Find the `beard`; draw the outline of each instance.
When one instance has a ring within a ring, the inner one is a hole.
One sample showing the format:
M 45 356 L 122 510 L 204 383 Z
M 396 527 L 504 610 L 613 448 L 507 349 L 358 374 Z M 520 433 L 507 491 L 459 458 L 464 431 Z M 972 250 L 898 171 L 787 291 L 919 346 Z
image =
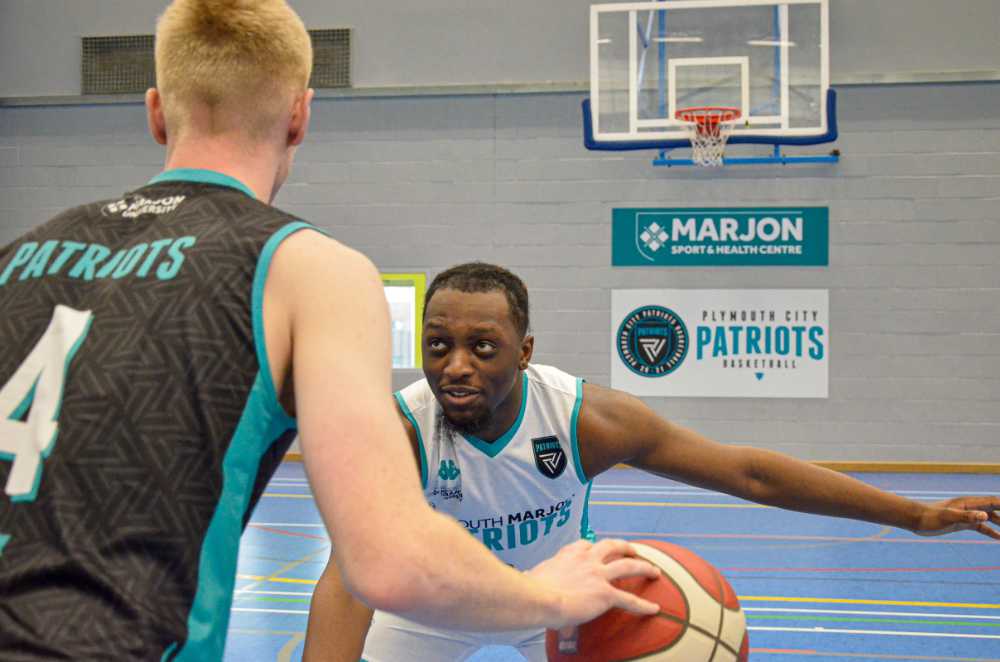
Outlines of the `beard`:
M 437 416 L 437 427 L 452 436 L 456 433 L 477 436 L 479 432 L 487 427 L 492 423 L 494 413 L 485 407 L 482 412 L 477 412 L 471 417 L 458 421 L 451 419 L 443 409 L 439 408 Z

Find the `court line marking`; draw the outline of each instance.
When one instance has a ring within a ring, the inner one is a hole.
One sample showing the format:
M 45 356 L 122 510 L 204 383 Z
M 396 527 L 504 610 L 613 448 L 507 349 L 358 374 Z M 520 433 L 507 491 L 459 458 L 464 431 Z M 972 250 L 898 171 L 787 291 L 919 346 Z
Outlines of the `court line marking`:
M 744 612 L 771 612 L 794 613 L 808 613 L 846 615 L 904 616 L 965 619 L 977 619 L 1000 620 L 1000 616 L 947 613 L 917 612 L 875 611 L 855 610 L 823 609 L 783 608 L 754 607 L 743 607 Z
M 260 575 L 254 575 L 238 574 L 237 578 L 241 579 L 252 580 L 254 583 L 247 585 L 255 587 L 261 583 L 269 582 L 280 583 L 287 583 L 315 585 L 318 580 L 314 579 L 307 579 L 283 577 Z M 236 590 L 236 592 L 245 592 L 250 589 L 246 587 Z
M 593 490 L 594 494 L 604 493 L 678 495 L 678 496 L 689 495 L 717 496 L 721 498 L 741 498 L 712 490 L 682 485 L 636 485 L 613 484 L 609 485 L 594 485 Z M 989 489 L 980 490 L 914 490 L 910 489 L 894 490 L 888 487 L 888 491 L 901 495 L 922 495 L 922 499 L 933 500 L 966 495 L 980 495 Z M 309 488 L 308 480 L 304 478 L 274 478 L 268 486 L 291 488 L 298 487 Z
M 741 602 L 746 601 L 766 601 L 800 603 L 841 604 L 853 604 L 899 606 L 942 607 L 984 609 L 1000 609 L 1000 604 L 921 601 L 888 600 L 853 598 L 830 598 L 779 596 L 751 596 L 739 595 L 738 598 Z
M 255 635 L 293 636 L 301 632 L 294 630 L 278 630 L 249 628 L 242 628 L 237 627 L 228 629 L 230 634 Z
M 1000 640 L 1000 635 L 995 635 L 960 633 L 932 632 L 900 631 L 864 630 L 829 628 L 819 626 L 810 628 L 779 627 L 765 626 L 747 626 L 748 631 L 766 631 L 812 633 L 817 634 L 842 634 L 865 635 L 922 637 L 931 637 Z
M 292 561 L 281 567 L 269 576 L 261 576 L 255 577 L 255 582 L 235 590 L 234 594 L 238 594 L 258 587 L 261 583 L 270 582 L 277 582 L 284 581 L 292 578 L 281 578 L 280 575 L 304 564 L 310 561 L 316 556 L 322 552 L 328 552 L 328 546 L 324 546 L 296 560 Z M 250 578 L 249 576 L 241 575 L 237 574 L 237 578 Z M 310 582 L 316 584 L 315 579 Z
M 308 615 L 310 610 L 298 610 L 276 609 L 251 608 L 247 607 L 233 607 L 230 611 L 237 612 L 268 613 L 281 614 Z
M 275 595 L 296 596 L 312 596 L 312 591 L 284 591 L 262 590 L 244 590 L 243 593 L 250 594 Z
M 868 660 L 903 660 L 909 662 L 921 661 L 926 662 L 1000 662 L 998 658 L 980 658 L 943 656 L 923 656 L 868 653 L 857 653 L 800 649 L 755 648 L 751 647 L 749 653 L 767 653 L 783 655 L 798 655 L 849 658 L 862 658 Z
M 841 624 L 845 623 L 864 624 L 888 624 L 908 626 L 943 626 L 949 628 L 1000 628 L 1000 623 L 966 621 L 960 617 L 950 616 L 946 619 L 931 618 L 915 618 L 911 617 L 901 618 L 871 617 L 863 617 L 851 615 L 841 616 L 834 616 L 827 614 L 755 614 L 750 621 L 755 624 L 759 621 L 815 621 Z M 273 598 L 269 600 L 280 601 L 283 599 Z M 820 624 L 818 627 L 827 627 Z
M 823 567 L 816 568 L 810 567 L 723 567 L 718 568 L 725 573 L 762 572 L 809 573 L 851 573 L 855 572 L 866 573 L 924 573 L 945 572 L 949 573 L 968 572 L 993 572 L 1000 571 L 1000 566 L 936 567 Z
M 749 540 L 806 541 L 843 542 L 864 542 L 910 544 L 967 545 L 997 545 L 996 541 L 988 540 L 983 540 L 908 538 L 890 538 L 874 536 L 861 536 L 855 537 L 839 536 L 759 534 L 724 534 L 667 532 L 623 532 L 598 530 L 597 535 L 611 537 L 644 537 L 659 539 L 685 538 L 690 539 L 724 539 Z
M 297 633 L 289 639 L 279 652 L 277 656 L 277 662 L 290 662 L 292 658 L 292 654 L 305 639 L 305 633 Z

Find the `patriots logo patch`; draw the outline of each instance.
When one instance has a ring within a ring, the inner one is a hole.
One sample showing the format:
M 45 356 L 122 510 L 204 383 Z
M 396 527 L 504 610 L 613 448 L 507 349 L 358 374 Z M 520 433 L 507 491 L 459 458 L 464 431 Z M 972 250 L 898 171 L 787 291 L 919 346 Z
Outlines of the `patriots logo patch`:
M 567 459 L 558 438 L 554 435 L 532 439 L 532 444 L 536 467 L 545 476 L 552 479 L 558 478 L 565 470 L 567 463 Z

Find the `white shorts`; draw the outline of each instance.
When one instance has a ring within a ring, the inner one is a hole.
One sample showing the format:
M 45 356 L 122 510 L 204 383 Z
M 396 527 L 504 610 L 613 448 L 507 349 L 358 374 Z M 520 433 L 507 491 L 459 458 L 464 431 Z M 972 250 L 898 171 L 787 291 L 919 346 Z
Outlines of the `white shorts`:
M 527 630 L 496 633 L 473 633 L 433 628 L 387 613 L 375 611 L 366 640 L 363 655 L 363 662 L 460 662 L 468 659 L 483 647 L 497 645 L 513 647 L 530 662 L 546 662 L 545 647 L 545 631 Z

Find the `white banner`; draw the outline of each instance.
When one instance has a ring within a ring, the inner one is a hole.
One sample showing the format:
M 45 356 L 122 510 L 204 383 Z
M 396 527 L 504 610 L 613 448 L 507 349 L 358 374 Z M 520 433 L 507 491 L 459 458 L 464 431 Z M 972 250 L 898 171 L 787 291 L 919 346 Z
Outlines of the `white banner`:
M 612 387 L 637 395 L 654 396 L 707 397 L 828 398 L 829 318 L 829 290 L 641 290 L 612 290 Z

